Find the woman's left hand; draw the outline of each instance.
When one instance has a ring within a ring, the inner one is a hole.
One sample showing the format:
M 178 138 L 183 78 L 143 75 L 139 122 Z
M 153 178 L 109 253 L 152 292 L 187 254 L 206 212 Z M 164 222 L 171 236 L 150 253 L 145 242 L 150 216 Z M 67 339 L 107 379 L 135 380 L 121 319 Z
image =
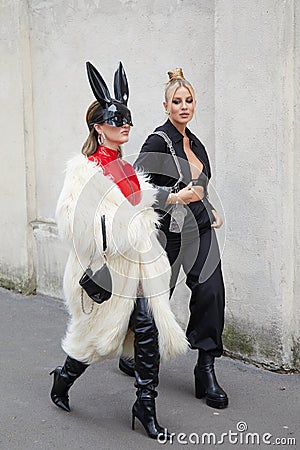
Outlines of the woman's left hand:
M 211 225 L 212 228 L 216 228 L 217 229 L 221 227 L 223 223 L 223 221 L 221 217 L 219 216 L 215 210 L 212 210 L 212 214 L 213 214 L 215 219 L 213 223 Z

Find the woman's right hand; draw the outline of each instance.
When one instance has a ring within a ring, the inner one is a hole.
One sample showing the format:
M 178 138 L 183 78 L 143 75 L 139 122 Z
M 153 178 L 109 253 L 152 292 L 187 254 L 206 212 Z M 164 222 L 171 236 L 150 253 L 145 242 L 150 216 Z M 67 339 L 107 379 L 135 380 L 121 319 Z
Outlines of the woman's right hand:
M 192 200 L 194 195 L 194 190 L 192 186 L 192 182 L 190 182 L 186 187 L 182 189 L 177 193 L 177 198 L 178 196 L 179 203 L 189 204 Z

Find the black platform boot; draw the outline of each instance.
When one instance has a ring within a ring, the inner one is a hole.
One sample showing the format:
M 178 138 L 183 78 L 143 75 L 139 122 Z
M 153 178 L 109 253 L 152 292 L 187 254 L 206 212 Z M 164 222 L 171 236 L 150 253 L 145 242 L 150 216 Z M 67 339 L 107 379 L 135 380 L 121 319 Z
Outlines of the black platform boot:
M 134 366 L 134 360 L 135 359 L 131 358 L 120 357 L 119 362 L 119 368 L 122 372 L 131 377 L 135 377 Z
M 214 370 L 214 356 L 207 352 L 199 350 L 199 356 L 197 366 L 196 364 L 194 372 L 195 378 L 195 392 L 196 398 L 201 398 L 206 397 L 206 404 L 211 407 L 219 409 L 227 408 L 228 404 L 228 399 L 227 395 L 222 388 L 218 384 Z
M 74 359 L 69 356 L 67 356 L 66 360 L 63 366 L 59 366 L 50 373 L 50 375 L 54 374 L 54 379 L 52 389 L 50 395 L 52 400 L 55 405 L 66 411 L 70 412 L 68 391 L 75 381 L 86 369 L 88 365 Z
M 158 376 L 160 359 L 158 341 L 158 331 L 151 313 L 148 308 L 147 301 L 145 298 L 137 298 L 135 309 L 131 317 L 131 327 L 135 335 L 134 347 L 135 351 L 135 372 L 137 392 L 137 399 L 132 408 L 132 430 L 135 426 L 135 418 L 138 418 L 150 438 L 156 439 L 160 437 L 165 439 L 169 439 L 170 435 L 165 428 L 161 427 L 158 423 L 156 415 L 155 400 L 157 393 L 155 390 L 159 381 Z

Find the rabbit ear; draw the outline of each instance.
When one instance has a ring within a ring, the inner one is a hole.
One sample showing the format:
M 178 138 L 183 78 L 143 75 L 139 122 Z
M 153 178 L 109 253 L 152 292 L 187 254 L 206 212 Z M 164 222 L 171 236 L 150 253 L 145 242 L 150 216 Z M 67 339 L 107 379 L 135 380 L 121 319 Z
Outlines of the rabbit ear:
M 111 104 L 111 97 L 109 91 L 105 82 L 98 71 L 97 70 L 90 62 L 87 62 L 86 65 L 89 82 L 92 90 L 96 98 L 101 105 L 105 108 L 106 106 Z
M 114 87 L 115 99 L 124 104 L 125 105 L 127 105 L 128 100 L 129 96 L 129 88 L 127 78 L 122 64 L 120 61 L 118 68 L 115 73 L 114 78 Z

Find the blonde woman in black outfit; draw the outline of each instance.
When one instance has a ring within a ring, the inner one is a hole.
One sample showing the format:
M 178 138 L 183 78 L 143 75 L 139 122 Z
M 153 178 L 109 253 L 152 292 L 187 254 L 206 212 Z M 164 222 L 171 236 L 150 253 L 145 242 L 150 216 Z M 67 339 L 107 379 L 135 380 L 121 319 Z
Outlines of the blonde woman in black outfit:
M 165 248 L 172 268 L 171 287 L 171 296 L 178 278 L 181 265 L 186 275 L 186 284 L 191 289 L 190 316 L 186 332 L 191 348 L 198 350 L 198 360 L 194 370 L 196 398 L 205 398 L 208 406 L 220 409 L 228 407 L 228 397 L 217 381 L 214 369 L 214 360 L 223 354 L 222 336 L 224 320 L 225 293 L 219 251 L 215 230 L 222 226 L 223 221 L 208 200 L 207 188 L 211 173 L 208 156 L 202 143 L 187 127 L 188 122 L 193 119 L 196 103 L 193 87 L 184 77 L 181 69 L 168 72 L 170 81 L 166 84 L 164 107 L 169 117 L 165 123 L 157 128 L 146 140 L 135 163 L 135 168 L 141 168 L 149 173 L 151 181 L 159 190 L 155 207 L 161 214 L 161 241 Z M 129 361 L 120 359 L 120 369 L 129 374 L 133 374 Z

